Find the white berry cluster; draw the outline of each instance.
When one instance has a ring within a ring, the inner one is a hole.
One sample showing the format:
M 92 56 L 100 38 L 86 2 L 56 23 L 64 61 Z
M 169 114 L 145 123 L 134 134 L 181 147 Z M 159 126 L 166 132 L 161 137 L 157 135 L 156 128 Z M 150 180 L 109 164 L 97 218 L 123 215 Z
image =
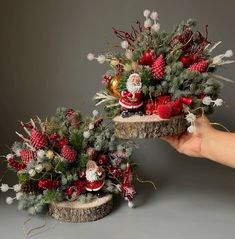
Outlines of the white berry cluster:
M 0 186 L 0 190 L 3 192 L 7 192 L 9 190 L 14 190 L 15 193 L 16 191 L 16 195 L 13 199 L 13 197 L 7 197 L 6 199 L 6 203 L 8 204 L 12 204 L 15 199 L 18 200 L 20 200 L 22 198 L 23 194 L 21 191 L 21 184 L 15 184 L 12 188 L 11 186 L 10 188 L 8 184 L 3 184 Z
M 212 104 L 213 102 L 213 106 L 222 106 L 223 102 L 223 100 L 219 98 L 215 100 L 211 100 L 213 99 L 209 96 L 205 96 L 202 100 L 202 102 L 203 104 L 208 106 Z
M 97 57 L 92 53 L 90 53 L 87 55 L 87 59 L 90 61 L 92 61 L 96 59 L 100 64 L 102 64 L 106 62 L 106 57 L 103 55 L 102 54 L 97 56 Z
M 158 21 L 158 13 L 155 11 L 151 12 L 151 11 L 147 9 L 145 10 L 144 10 L 143 14 L 145 18 L 144 26 L 146 29 L 150 29 L 150 27 L 153 31 L 158 32 L 160 29 L 160 24 L 156 21 Z

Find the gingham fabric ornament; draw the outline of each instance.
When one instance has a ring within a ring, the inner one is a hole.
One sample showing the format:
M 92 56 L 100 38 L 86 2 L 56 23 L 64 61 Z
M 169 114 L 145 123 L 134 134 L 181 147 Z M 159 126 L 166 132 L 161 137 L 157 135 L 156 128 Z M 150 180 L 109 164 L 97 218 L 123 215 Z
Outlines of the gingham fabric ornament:
M 190 71 L 196 71 L 202 73 L 207 71 L 208 65 L 208 60 L 203 60 L 201 61 L 193 64 L 187 69 Z
M 152 72 L 154 76 L 157 80 L 160 80 L 164 78 L 165 72 L 165 60 L 163 56 L 164 55 L 159 55 L 161 56 L 158 56 L 156 60 L 154 62 L 152 66 Z
M 73 162 L 76 158 L 77 157 L 77 153 L 75 149 L 68 145 L 64 145 L 62 149 L 61 150 L 61 156 L 65 158 L 69 163 Z
M 31 141 L 32 145 L 35 149 L 40 149 L 44 148 L 47 144 L 48 140 L 47 142 L 47 136 L 41 132 L 34 128 L 35 129 L 32 129 L 31 137 Z
M 31 150 L 23 149 L 21 149 L 20 152 L 20 156 L 22 160 L 25 164 L 29 164 L 27 163 L 36 157 L 36 156 L 35 152 Z

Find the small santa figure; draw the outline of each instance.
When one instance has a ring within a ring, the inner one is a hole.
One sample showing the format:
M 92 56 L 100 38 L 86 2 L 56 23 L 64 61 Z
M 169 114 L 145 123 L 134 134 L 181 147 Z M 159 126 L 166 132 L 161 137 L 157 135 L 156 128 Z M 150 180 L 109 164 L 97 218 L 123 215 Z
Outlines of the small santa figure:
M 119 102 L 123 110 L 122 114 L 122 117 L 128 117 L 135 113 L 139 115 L 143 115 L 143 112 L 139 109 L 141 108 L 143 104 L 141 88 L 142 86 L 141 79 L 139 75 L 140 74 L 134 73 L 132 74 L 131 74 L 127 80 L 126 86 L 126 90 L 121 91 L 121 96 Z
M 86 180 L 86 184 L 85 189 L 88 191 L 94 191 L 94 192 L 98 191 L 103 187 L 105 182 L 104 177 L 105 176 L 103 171 L 102 168 L 97 165 L 95 161 L 89 160 L 86 165 L 86 170 L 85 174 Z

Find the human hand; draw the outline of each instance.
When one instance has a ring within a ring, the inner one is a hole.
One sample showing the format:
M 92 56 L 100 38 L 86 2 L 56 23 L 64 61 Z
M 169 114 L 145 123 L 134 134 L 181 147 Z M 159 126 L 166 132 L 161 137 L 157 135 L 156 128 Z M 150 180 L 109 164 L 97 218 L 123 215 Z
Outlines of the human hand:
M 194 131 L 195 132 L 191 133 L 186 132 L 180 135 L 172 136 L 164 136 L 160 138 L 164 140 L 167 142 L 180 153 L 185 154 L 189 156 L 196 157 L 205 157 L 206 147 L 208 141 L 216 130 L 211 126 L 209 120 L 204 116 L 201 117 L 197 119 L 196 118 Z

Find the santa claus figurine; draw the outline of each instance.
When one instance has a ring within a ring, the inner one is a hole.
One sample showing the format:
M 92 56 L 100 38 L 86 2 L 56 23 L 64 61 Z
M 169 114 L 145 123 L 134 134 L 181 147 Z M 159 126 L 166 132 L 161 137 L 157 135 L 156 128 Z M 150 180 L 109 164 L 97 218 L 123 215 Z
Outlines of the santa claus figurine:
M 103 187 L 105 182 L 104 177 L 105 176 L 103 170 L 102 172 L 102 168 L 97 165 L 95 161 L 89 160 L 86 165 L 86 170 L 85 174 L 86 180 L 86 184 L 85 189 L 88 191 L 94 191 L 94 192 L 98 191 Z
M 119 102 L 123 110 L 122 114 L 122 117 L 128 117 L 134 114 L 135 113 L 139 115 L 143 115 L 143 112 L 140 110 L 143 104 L 141 88 L 142 86 L 141 79 L 139 75 L 140 74 L 134 73 L 132 74 L 131 74 L 127 80 L 126 86 L 126 90 L 121 91 L 121 96 Z

